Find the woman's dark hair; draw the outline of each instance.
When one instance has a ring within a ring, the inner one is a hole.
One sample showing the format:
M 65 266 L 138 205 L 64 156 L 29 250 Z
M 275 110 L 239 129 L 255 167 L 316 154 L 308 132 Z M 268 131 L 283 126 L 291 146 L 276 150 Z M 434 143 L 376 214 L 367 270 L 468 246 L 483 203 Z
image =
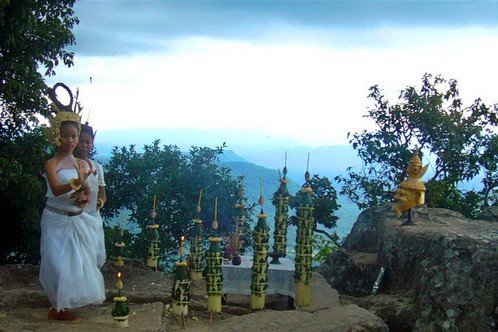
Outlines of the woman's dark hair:
M 86 124 L 81 124 L 81 133 L 85 133 L 89 134 L 92 138 L 93 139 L 95 138 L 95 134 L 92 127 L 88 125 L 88 122 L 84 123 Z
M 77 122 L 73 121 L 64 121 L 60 123 L 60 128 L 61 130 L 63 126 L 75 126 L 78 130 L 79 131 L 80 131 L 79 126 L 79 124 Z

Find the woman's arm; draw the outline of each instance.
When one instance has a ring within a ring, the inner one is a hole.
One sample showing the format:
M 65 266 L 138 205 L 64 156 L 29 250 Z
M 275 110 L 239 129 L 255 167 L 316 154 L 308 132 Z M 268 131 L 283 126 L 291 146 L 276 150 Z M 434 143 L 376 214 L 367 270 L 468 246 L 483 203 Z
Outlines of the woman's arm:
M 50 188 L 54 196 L 59 196 L 74 190 L 73 186 L 79 186 L 84 190 L 88 187 L 87 183 L 85 182 L 87 175 L 85 176 L 84 166 L 78 162 L 78 166 L 74 165 L 78 173 L 78 178 L 73 180 L 73 184 L 72 186 L 69 182 L 64 184 L 60 184 L 57 179 L 57 172 L 56 168 L 57 164 L 56 160 L 52 158 L 48 160 L 45 164 L 45 171 Z
M 104 204 L 105 204 L 107 199 L 106 196 L 106 188 L 105 190 L 106 185 L 105 183 L 103 169 L 102 165 L 101 165 L 97 163 L 96 168 L 98 172 L 98 182 L 99 186 L 98 193 L 98 198 L 97 207 L 98 209 L 102 208 Z
M 98 194 L 98 198 L 100 198 L 103 202 L 104 205 L 106 202 L 106 191 L 105 186 L 99 186 Z
M 59 184 L 57 180 L 57 173 L 56 168 L 57 164 L 55 159 L 49 159 L 45 164 L 45 171 L 50 188 L 54 196 L 59 196 L 69 192 L 73 190 L 72 186 L 68 183 L 64 184 Z M 79 183 L 75 183 L 75 185 L 79 185 Z

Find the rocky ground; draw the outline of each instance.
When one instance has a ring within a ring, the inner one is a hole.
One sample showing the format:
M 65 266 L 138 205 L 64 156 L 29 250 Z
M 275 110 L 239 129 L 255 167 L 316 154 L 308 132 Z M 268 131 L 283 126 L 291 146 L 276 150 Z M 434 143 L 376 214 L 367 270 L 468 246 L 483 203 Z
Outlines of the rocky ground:
M 186 319 L 186 331 L 249 331 L 253 330 L 270 331 L 387 331 L 387 325 L 378 317 L 353 303 L 341 301 L 338 292 L 332 288 L 318 272 L 313 279 L 312 306 L 297 310 L 289 308 L 287 297 L 275 295 L 268 296 L 266 311 L 250 312 L 249 307 L 250 297 L 241 295 L 229 295 L 227 305 L 223 305 L 223 313 L 215 316 L 211 325 L 206 310 L 207 304 L 204 281 L 193 284 L 191 288 L 191 301 L 189 314 Z M 98 331 L 115 330 L 111 316 L 114 278 L 116 271 L 112 263 L 107 263 L 103 269 L 108 297 L 104 304 L 89 306 L 77 310 L 78 321 L 66 322 L 48 320 L 46 316 L 50 306 L 38 281 L 38 266 L 26 265 L 8 265 L 0 266 L 0 331 Z M 170 312 L 170 290 L 172 286 L 172 276 L 149 270 L 134 262 L 125 266 L 123 272 L 124 291 L 130 302 L 129 331 L 168 331 L 183 330 L 181 320 Z
M 395 217 L 390 204 L 385 204 L 362 212 L 340 251 L 333 253 L 319 269 L 332 286 L 340 292 L 344 301 L 357 304 L 382 318 L 389 325 L 390 331 L 493 331 L 498 329 L 498 224 L 491 216 L 485 220 L 469 220 L 459 213 L 442 209 L 431 209 L 423 206 L 415 208 L 413 218 L 416 224 L 412 226 L 401 226 L 403 221 Z M 371 296 L 372 287 L 382 266 L 386 271 L 377 296 Z

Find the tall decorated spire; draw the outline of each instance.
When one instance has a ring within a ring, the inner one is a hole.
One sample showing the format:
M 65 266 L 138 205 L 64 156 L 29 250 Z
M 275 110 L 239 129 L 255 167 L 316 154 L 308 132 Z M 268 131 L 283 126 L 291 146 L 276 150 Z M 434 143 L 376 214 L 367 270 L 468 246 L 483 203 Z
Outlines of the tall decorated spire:
M 204 269 L 204 257 L 205 251 L 203 242 L 202 225 L 202 220 L 200 219 L 201 205 L 203 189 L 200 189 L 198 203 L 196 207 L 196 212 L 197 216 L 194 220 L 194 226 L 193 231 L 191 235 L 190 254 L 190 259 L 191 281 L 197 281 L 202 279 L 202 273 Z
M 114 243 L 115 251 L 114 264 L 119 267 L 124 265 L 125 260 L 124 259 L 124 249 L 126 245 L 123 241 L 124 231 L 123 227 L 124 223 L 124 217 L 125 216 L 121 215 L 119 225 L 118 233 L 119 237 L 118 241 Z
M 304 185 L 302 186 L 299 205 L 297 208 L 297 223 L 296 246 L 295 272 L 296 292 L 295 302 L 298 307 L 303 306 L 309 306 L 311 302 L 312 253 L 313 253 L 312 243 L 313 233 L 313 219 L 312 189 L 310 184 L 309 161 L 309 153 Z
M 260 196 L 258 202 L 261 207 L 261 212 L 257 215 L 258 221 L 254 230 L 254 248 L 252 272 L 251 293 L 251 310 L 257 310 L 264 309 L 265 303 L 265 296 L 268 285 L 267 268 L 268 270 L 268 250 L 269 228 L 266 220 L 267 216 L 264 212 L 264 201 L 262 189 L 262 181 L 260 177 Z
M 152 224 L 148 225 L 147 229 L 151 231 L 151 239 L 150 246 L 148 252 L 147 266 L 156 270 L 158 266 L 159 252 L 159 242 L 160 244 L 159 235 L 159 231 L 158 233 L 159 225 L 155 221 L 157 214 L 156 210 L 157 202 L 157 195 L 154 195 L 153 200 L 153 208 L 151 212 Z
M 275 222 L 273 251 L 270 255 L 274 258 L 271 263 L 278 263 L 278 257 L 286 257 L 287 233 L 288 208 L 289 200 L 289 193 L 287 187 L 288 181 L 286 177 L 288 172 L 286 164 L 287 158 L 287 151 L 285 157 L 285 164 L 283 170 L 283 176 L 284 177 L 280 176 L 280 184 L 276 194 L 277 194 L 275 208 Z
M 237 251 L 241 250 L 242 245 L 241 241 L 244 237 L 244 225 L 246 220 L 245 209 L 246 206 L 244 190 L 244 177 L 242 175 L 237 194 L 238 198 L 237 204 L 236 202 L 235 206 L 236 210 L 235 225 L 236 229 L 235 229 L 238 239 L 238 244 L 236 248 Z
M 221 302 L 223 278 L 221 269 L 222 259 L 221 249 L 220 247 L 221 237 L 214 236 L 209 238 L 210 244 L 208 251 L 205 255 L 207 264 L 206 283 L 206 288 L 208 299 L 208 311 L 210 314 L 210 321 L 212 318 L 213 314 L 221 312 Z M 215 209 L 214 220 L 211 227 L 215 230 L 218 228 L 217 213 L 217 196 L 215 199 Z

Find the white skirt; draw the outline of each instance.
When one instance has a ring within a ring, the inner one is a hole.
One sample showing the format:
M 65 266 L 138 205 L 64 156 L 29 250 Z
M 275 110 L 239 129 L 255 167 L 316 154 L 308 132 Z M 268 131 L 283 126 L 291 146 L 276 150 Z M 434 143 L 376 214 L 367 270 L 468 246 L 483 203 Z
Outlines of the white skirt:
M 84 212 L 76 216 L 68 216 L 44 209 L 41 220 L 41 259 L 39 279 L 47 294 L 52 306 L 58 310 L 66 308 L 75 308 L 94 303 L 102 303 L 105 299 L 105 289 L 103 277 L 97 266 L 97 247 L 98 243 L 92 226 L 96 223 L 95 218 Z
M 93 231 L 95 232 L 95 236 L 97 241 L 96 249 L 97 261 L 97 265 L 100 269 L 104 265 L 106 261 L 105 238 L 104 230 L 103 225 L 103 221 L 99 211 L 94 211 L 96 212 L 89 213 L 93 218 L 94 221 L 92 225 Z

